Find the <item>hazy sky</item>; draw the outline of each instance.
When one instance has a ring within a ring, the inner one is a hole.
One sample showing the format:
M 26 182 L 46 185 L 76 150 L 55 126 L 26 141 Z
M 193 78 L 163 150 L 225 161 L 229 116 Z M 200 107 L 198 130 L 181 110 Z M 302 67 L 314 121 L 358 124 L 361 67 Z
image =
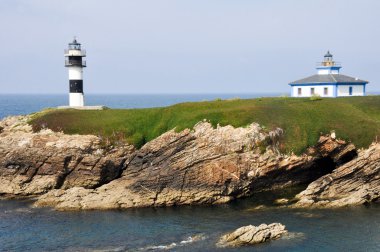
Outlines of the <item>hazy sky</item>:
M 380 91 L 380 0 L 374 0 L 210 0 L 106 0 L 0 0 L 0 43 L 2 51 L 0 63 L 0 93 L 68 93 L 68 75 L 64 65 L 63 51 L 75 34 L 87 52 L 87 67 L 84 73 L 84 93 L 228 93 L 289 92 L 288 82 L 315 74 L 315 63 L 320 60 L 328 49 L 334 54 L 335 60 L 343 63 L 342 73 L 370 81 L 367 91 Z

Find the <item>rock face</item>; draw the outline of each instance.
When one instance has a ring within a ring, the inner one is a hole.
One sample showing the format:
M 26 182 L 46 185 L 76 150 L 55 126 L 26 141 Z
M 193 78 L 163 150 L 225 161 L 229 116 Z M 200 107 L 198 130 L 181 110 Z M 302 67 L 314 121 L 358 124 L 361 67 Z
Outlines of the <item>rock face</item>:
M 148 143 L 141 149 L 135 152 L 134 157 L 123 172 L 121 177 L 105 185 L 95 189 L 88 189 L 75 187 L 67 190 L 54 190 L 40 197 L 36 204 L 40 206 L 53 206 L 58 209 L 63 210 L 92 209 L 108 209 L 155 206 L 167 206 L 189 204 L 213 204 L 227 202 L 234 199 L 250 195 L 258 191 L 274 189 L 301 183 L 309 182 L 321 176 L 326 171 L 319 169 L 321 163 L 325 163 L 329 169 L 335 168 L 334 162 L 327 158 L 327 152 L 314 149 L 314 156 L 288 157 L 280 155 L 276 150 L 276 141 L 269 146 L 264 154 L 260 153 L 258 146 L 270 136 L 274 139 L 279 137 L 281 130 L 265 133 L 257 124 L 253 124 L 246 128 L 220 127 L 213 129 L 209 123 L 201 123 L 194 126 L 194 131 L 186 130 L 179 133 L 170 131 Z M 342 155 L 336 155 L 338 161 L 338 156 L 346 157 L 352 155 L 354 148 L 350 144 L 337 143 L 331 144 L 327 137 L 320 140 L 332 146 L 331 151 Z
M 285 226 L 279 223 L 273 223 L 268 225 L 266 224 L 262 224 L 258 226 L 254 226 L 252 225 L 241 227 L 230 233 L 223 235 L 218 242 L 216 246 L 225 247 L 234 247 L 248 245 L 252 245 L 265 242 L 279 238 L 283 235 L 289 233 L 285 228 Z
M 339 167 L 330 174 L 325 175 L 312 183 L 302 192 L 296 197 L 299 201 L 295 205 L 295 207 L 342 207 L 352 205 L 361 205 L 380 200 L 380 143 L 371 145 L 369 149 L 360 152 L 357 158 Z
M 94 188 L 106 183 L 120 176 L 125 165 L 132 156 L 130 155 L 133 151 L 132 146 L 122 146 L 116 149 L 106 151 L 101 148 L 99 139 L 95 136 L 66 135 L 61 133 L 56 133 L 49 130 L 44 130 L 38 133 L 33 133 L 31 128 L 27 123 L 28 117 L 21 117 L 10 117 L 0 122 L 0 126 L 2 130 L 0 133 L 0 194 L 20 195 L 22 196 L 43 194 L 50 190 L 57 188 L 67 189 L 73 187 L 79 186 L 85 188 Z
M 95 136 L 68 135 L 45 130 L 34 134 L 27 123 L 28 117 L 12 117 L 0 122 L 3 129 L 0 135 L 0 194 L 25 195 L 40 195 L 35 205 L 40 206 L 52 206 L 61 210 L 98 209 L 110 209 L 155 206 L 167 206 L 187 204 L 216 204 L 251 195 L 258 191 L 269 190 L 310 182 L 333 170 L 336 166 L 355 157 L 356 151 L 354 145 L 323 136 L 314 148 L 310 148 L 306 154 L 301 156 L 287 156 L 279 153 L 278 147 L 282 134 L 282 129 L 277 129 L 269 132 L 254 123 L 244 128 L 235 128 L 229 126 L 213 128 L 208 122 L 201 122 L 194 126 L 194 130 L 185 130 L 178 133 L 172 130 L 151 141 L 138 150 L 126 145 L 110 149 L 102 147 L 100 139 Z

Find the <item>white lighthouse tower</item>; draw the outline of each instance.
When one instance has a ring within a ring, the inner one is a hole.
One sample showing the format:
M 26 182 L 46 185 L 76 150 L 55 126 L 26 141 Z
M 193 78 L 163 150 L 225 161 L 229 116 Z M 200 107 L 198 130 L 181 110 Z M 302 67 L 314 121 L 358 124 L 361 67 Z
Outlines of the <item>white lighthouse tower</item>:
M 86 57 L 86 51 L 81 49 L 81 44 L 77 42 L 76 38 L 74 37 L 73 41 L 68 44 L 68 49 L 65 49 L 64 56 L 66 57 L 65 61 L 65 65 L 68 69 L 69 77 L 69 107 L 84 107 L 83 79 L 83 67 L 86 67 L 86 61 L 82 60 L 83 57 Z

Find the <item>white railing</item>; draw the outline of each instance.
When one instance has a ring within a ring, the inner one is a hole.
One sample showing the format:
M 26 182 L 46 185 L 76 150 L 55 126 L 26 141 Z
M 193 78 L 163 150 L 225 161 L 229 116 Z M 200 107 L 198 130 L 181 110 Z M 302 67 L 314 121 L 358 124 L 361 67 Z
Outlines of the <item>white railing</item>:
M 79 50 L 65 49 L 64 52 L 65 56 L 79 56 L 86 57 L 86 50 Z
M 86 61 L 82 61 L 80 65 L 80 62 L 76 61 L 70 61 L 67 59 L 65 60 L 65 64 L 66 68 L 68 66 L 77 66 L 86 67 Z

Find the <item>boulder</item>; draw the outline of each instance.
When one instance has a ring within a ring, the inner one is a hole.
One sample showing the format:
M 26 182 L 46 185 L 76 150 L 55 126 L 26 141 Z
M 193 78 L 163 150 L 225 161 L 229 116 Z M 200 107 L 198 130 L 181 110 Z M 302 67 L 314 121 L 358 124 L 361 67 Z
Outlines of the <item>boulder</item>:
M 252 245 L 265 242 L 279 238 L 289 232 L 285 228 L 285 226 L 279 223 L 273 223 L 268 225 L 264 224 L 257 226 L 250 225 L 241 227 L 230 233 L 224 235 L 218 240 L 217 246 L 224 247 L 234 247 L 248 245 Z

